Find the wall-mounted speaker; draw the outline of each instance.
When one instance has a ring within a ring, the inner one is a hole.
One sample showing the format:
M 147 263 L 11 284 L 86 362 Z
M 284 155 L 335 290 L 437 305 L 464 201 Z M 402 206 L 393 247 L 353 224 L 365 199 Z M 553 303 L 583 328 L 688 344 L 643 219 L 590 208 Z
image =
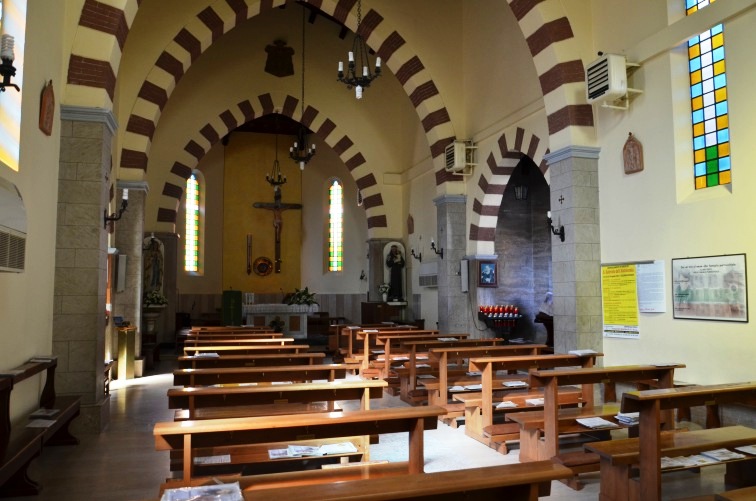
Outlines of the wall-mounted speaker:
M 466 259 L 462 259 L 460 262 L 460 268 L 461 288 L 461 292 L 466 293 L 469 291 L 469 261 Z

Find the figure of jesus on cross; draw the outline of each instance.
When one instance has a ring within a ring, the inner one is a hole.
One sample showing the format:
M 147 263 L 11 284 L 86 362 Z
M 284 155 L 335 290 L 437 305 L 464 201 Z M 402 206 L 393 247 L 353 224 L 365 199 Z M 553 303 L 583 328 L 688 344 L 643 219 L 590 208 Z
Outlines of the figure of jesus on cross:
M 275 273 L 281 273 L 281 234 L 283 223 L 282 212 L 286 210 L 293 209 L 302 210 L 302 204 L 282 203 L 281 198 L 281 186 L 277 184 L 274 188 L 274 203 L 269 203 L 257 202 L 253 204 L 253 207 L 272 211 L 273 215 L 273 221 L 275 241 L 275 264 L 274 269 Z

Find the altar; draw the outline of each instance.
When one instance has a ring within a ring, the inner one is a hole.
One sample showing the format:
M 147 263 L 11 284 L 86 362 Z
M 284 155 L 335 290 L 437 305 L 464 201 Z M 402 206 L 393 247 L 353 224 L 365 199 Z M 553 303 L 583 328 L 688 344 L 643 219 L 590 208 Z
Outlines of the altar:
M 307 339 L 307 317 L 310 313 L 319 311 L 319 307 L 317 304 L 311 305 L 292 305 L 273 303 L 271 304 L 244 304 L 242 312 L 247 325 L 262 326 L 270 326 L 276 322 L 280 322 L 281 328 L 281 332 L 287 337 L 292 337 L 298 339 Z

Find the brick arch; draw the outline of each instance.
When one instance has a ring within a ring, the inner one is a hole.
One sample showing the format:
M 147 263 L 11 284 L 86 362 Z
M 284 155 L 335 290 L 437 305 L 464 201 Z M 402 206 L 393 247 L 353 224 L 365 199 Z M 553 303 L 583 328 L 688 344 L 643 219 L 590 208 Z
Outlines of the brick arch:
M 530 134 L 521 128 L 517 128 L 508 135 L 504 133 L 498 138 L 498 151 L 491 151 L 488 156 L 479 176 L 472 208 L 473 213 L 470 219 L 469 240 L 474 243 L 474 254 L 489 255 L 494 254 L 494 243 L 499 211 L 503 195 L 513 171 L 523 156 L 530 157 L 545 176 L 549 165 L 545 162 L 544 157 L 549 151 L 537 135 Z
M 550 150 L 556 151 L 571 144 L 585 145 L 585 137 L 594 137 L 592 108 L 585 100 L 584 68 L 569 20 L 561 3 L 555 0 L 534 1 L 530 0 L 507 0 L 510 7 L 519 25 L 533 58 L 544 98 L 548 125 Z
M 159 122 L 162 111 L 176 86 L 193 62 L 219 37 L 240 23 L 260 13 L 285 3 L 281 0 L 216 0 L 179 31 L 158 58 L 142 85 L 128 119 L 120 156 L 120 168 L 146 169 L 152 138 Z M 443 167 L 443 150 L 455 137 L 450 117 L 436 85 L 418 56 L 405 49 L 406 42 L 400 34 L 385 25 L 383 17 L 374 9 L 368 9 L 360 26 L 360 33 L 397 77 L 415 108 L 426 135 L 437 170 L 437 185 L 459 178 L 446 173 Z M 310 0 L 310 4 L 356 30 L 356 0 Z
M 365 195 L 363 207 L 365 208 L 369 233 L 374 229 L 387 227 L 387 218 L 384 204 L 376 178 L 369 168 L 364 157 L 347 134 L 343 133 L 334 122 L 309 105 L 301 112 L 298 98 L 288 95 L 265 93 L 252 100 L 245 100 L 232 107 L 221 112 L 212 120 L 204 125 L 189 138 L 170 169 L 170 174 L 164 184 L 160 195 L 156 217 L 158 222 L 175 224 L 180 203 L 186 183 L 193 170 L 214 144 L 220 141 L 227 134 L 246 122 L 271 113 L 279 113 L 298 121 L 309 128 L 338 154 L 349 170 L 358 187 Z

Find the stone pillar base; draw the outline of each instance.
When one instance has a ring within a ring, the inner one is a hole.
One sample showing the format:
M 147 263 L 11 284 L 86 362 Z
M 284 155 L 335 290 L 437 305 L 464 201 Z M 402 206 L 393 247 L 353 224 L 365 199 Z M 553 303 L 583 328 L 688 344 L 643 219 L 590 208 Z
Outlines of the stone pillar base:
M 110 396 L 108 395 L 98 402 L 93 404 L 81 405 L 80 414 L 71 424 L 71 431 L 74 436 L 81 434 L 98 434 L 102 432 L 108 424 L 110 420 Z

